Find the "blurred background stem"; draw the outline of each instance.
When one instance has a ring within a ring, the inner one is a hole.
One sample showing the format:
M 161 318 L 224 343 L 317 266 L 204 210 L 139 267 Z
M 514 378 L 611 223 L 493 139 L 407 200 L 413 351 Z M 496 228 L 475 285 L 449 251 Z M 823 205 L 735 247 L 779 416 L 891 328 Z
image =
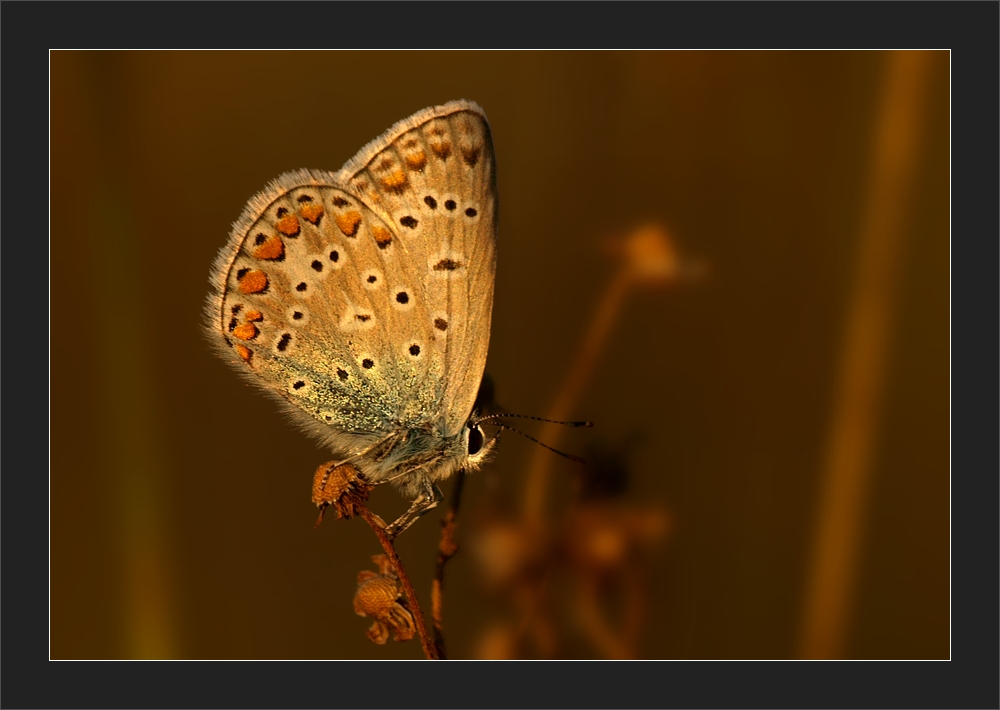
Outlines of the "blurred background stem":
M 865 517 L 873 471 L 874 444 L 880 416 L 900 257 L 909 225 L 907 221 L 915 185 L 918 146 L 921 142 L 931 55 L 923 52 L 886 52 L 881 106 L 877 109 L 873 129 L 867 204 L 860 229 L 855 280 L 848 308 L 838 382 L 825 458 L 822 464 L 819 505 L 810 567 L 807 580 L 799 652 L 801 658 L 833 659 L 846 657 L 846 631 L 851 618 Z
M 551 407 L 545 416 L 550 419 L 562 421 L 569 418 L 590 380 L 632 282 L 632 272 L 624 263 L 614 276 L 603 294 L 577 357 Z M 524 500 L 524 516 L 529 524 L 540 524 L 545 514 L 545 499 L 553 458 L 552 453 L 540 447 L 536 447 L 530 460 Z M 549 446 L 558 450 L 565 427 L 555 424 L 545 424 L 538 438 Z
M 130 155 L 122 137 L 128 136 L 129 76 L 111 52 L 87 54 L 86 75 L 93 99 L 88 107 L 99 149 L 89 182 L 81 183 L 92 190 L 90 231 L 100 237 L 93 240 L 91 262 L 81 269 L 97 287 L 98 314 L 77 314 L 99 333 L 99 371 L 76 376 L 98 378 L 104 397 L 92 406 L 93 415 L 100 418 L 102 462 L 113 489 L 115 504 L 113 551 L 118 563 L 123 628 L 114 655 L 131 659 L 167 659 L 181 656 L 175 631 L 174 582 L 169 563 L 171 555 L 167 472 L 164 461 L 156 375 L 146 327 L 153 321 L 145 294 L 152 290 L 142 245 L 141 215 L 135 213 L 130 176 Z
M 446 649 L 443 631 L 443 592 L 445 567 L 450 560 L 458 551 L 459 547 L 456 540 L 457 522 L 457 514 L 461 501 L 465 478 L 465 469 L 460 469 L 456 475 L 449 509 L 441 522 L 442 530 L 439 543 L 431 594 L 434 641 L 442 658 L 446 658 Z

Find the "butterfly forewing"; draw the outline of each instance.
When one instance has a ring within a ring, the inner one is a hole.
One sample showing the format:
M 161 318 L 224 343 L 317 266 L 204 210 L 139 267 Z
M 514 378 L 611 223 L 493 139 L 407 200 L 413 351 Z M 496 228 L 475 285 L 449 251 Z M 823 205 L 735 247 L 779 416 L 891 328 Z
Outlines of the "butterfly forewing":
M 496 262 L 497 196 L 493 145 L 488 124 L 480 108 L 470 102 L 453 102 L 442 107 L 427 109 L 401 122 L 367 146 L 339 172 L 338 177 L 393 226 L 408 254 L 404 269 L 423 285 L 431 326 L 428 334 L 443 352 L 444 370 L 440 408 L 448 434 L 456 432 L 466 423 L 484 370 L 488 346 Z

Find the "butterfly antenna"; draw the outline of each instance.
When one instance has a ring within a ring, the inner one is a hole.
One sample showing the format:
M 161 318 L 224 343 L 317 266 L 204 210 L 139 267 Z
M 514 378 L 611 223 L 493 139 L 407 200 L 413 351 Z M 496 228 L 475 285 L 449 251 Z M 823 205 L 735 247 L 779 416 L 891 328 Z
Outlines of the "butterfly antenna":
M 502 418 L 521 418 L 573 427 L 593 427 L 593 423 L 589 421 L 558 421 L 529 415 L 513 414 L 492 414 L 476 420 L 476 424 L 493 419 Z
M 499 424 L 497 425 L 501 430 L 509 430 L 519 434 L 541 446 L 575 463 L 582 464 L 586 463 L 584 459 L 558 450 L 545 444 L 537 439 L 516 428 L 503 424 Z

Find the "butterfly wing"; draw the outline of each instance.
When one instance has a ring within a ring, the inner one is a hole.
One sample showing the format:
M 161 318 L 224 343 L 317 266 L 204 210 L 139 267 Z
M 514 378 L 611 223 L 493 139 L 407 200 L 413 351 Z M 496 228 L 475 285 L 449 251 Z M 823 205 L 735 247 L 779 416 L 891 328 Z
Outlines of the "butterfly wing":
M 283 175 L 250 201 L 215 263 L 207 312 L 212 341 L 253 381 L 285 403 L 300 422 L 338 449 L 357 451 L 401 429 L 435 423 L 453 434 L 466 422 L 481 378 L 487 351 L 495 265 L 496 192 L 488 125 L 479 108 L 466 101 L 415 113 L 364 148 L 340 172 L 298 171 Z
M 440 411 L 446 435 L 455 434 L 467 422 L 484 371 L 488 348 L 495 276 L 498 204 L 492 139 L 486 115 L 475 102 L 456 101 L 423 110 L 400 122 L 365 147 L 336 176 L 393 229 L 407 254 L 398 263 L 406 281 L 423 285 L 423 303 L 429 314 L 424 332 L 442 358 Z

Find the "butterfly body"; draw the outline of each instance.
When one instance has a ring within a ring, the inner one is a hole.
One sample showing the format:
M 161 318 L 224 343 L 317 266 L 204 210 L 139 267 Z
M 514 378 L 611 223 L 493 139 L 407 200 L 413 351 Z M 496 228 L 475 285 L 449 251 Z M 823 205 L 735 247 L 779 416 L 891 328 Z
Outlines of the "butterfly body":
M 433 485 L 461 468 L 476 468 L 488 452 L 472 410 L 487 355 L 496 261 L 497 199 L 493 145 L 483 110 L 472 102 L 458 101 L 423 110 L 400 122 L 366 146 L 338 172 L 303 170 L 283 174 L 250 200 L 214 263 L 206 312 L 209 334 L 218 351 L 251 381 L 276 398 L 306 431 L 322 440 L 343 462 L 352 462 L 371 483 L 392 482 L 411 498 L 431 501 Z

